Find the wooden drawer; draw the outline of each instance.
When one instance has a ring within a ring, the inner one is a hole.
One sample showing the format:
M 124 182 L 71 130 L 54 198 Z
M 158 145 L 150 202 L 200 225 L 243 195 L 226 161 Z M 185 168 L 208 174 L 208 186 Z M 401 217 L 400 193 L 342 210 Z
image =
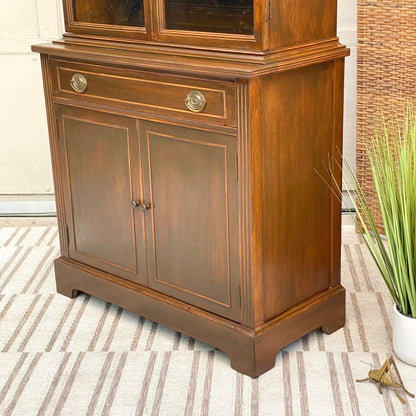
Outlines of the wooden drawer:
M 83 64 L 65 61 L 59 61 L 51 60 L 53 91 L 54 97 L 76 100 L 88 101 L 88 102 L 139 110 L 208 122 L 218 124 L 232 126 L 236 125 L 235 107 L 236 95 L 236 86 L 234 82 L 201 79 L 152 73 L 143 71 L 117 69 L 110 67 Z M 196 112 L 189 110 L 184 102 L 191 92 L 199 92 L 205 98 L 205 106 L 202 111 Z M 71 85 L 71 81 L 75 74 L 81 75 L 86 82 L 86 89 L 82 92 L 76 92 Z

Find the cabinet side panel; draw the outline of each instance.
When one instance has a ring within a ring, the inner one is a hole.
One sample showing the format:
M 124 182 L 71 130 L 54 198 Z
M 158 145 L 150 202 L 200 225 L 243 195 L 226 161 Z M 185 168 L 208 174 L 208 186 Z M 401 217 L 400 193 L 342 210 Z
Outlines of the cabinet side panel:
M 41 54 L 41 58 L 43 82 L 46 110 L 48 123 L 49 141 L 53 174 L 55 197 L 57 212 L 57 218 L 58 224 L 61 255 L 66 257 L 69 255 L 67 238 L 65 238 L 66 234 L 65 206 L 64 201 L 62 179 L 62 169 L 60 161 L 57 135 L 58 137 L 57 125 L 52 100 L 52 93 L 51 70 L 48 57 L 49 56 Z
M 331 286 L 334 274 L 333 265 L 339 263 L 333 261 L 333 256 L 339 256 L 338 252 L 334 253 L 333 230 L 335 217 L 340 215 L 340 209 L 335 212 L 332 192 L 314 170 L 322 171 L 334 151 L 334 63 L 330 62 L 268 76 L 263 79 L 263 94 L 261 98 L 262 126 L 262 217 L 263 283 L 264 309 L 266 321 Z
M 336 22 L 337 4 L 336 0 L 292 0 L 290 1 L 274 1 L 271 5 L 270 44 L 271 49 L 279 48 L 336 37 Z

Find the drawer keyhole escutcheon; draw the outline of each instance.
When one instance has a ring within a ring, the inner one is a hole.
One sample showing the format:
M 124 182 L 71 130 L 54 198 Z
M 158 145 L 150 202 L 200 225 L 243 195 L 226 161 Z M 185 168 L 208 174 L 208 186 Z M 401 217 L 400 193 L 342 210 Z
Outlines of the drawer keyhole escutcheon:
M 87 79 L 81 74 L 77 73 L 73 75 L 71 79 L 70 84 L 74 91 L 78 93 L 83 93 L 87 88 Z
M 205 108 L 206 102 L 204 95 L 200 92 L 195 90 L 191 90 L 188 94 L 185 100 L 186 107 L 191 111 L 194 112 L 201 112 Z

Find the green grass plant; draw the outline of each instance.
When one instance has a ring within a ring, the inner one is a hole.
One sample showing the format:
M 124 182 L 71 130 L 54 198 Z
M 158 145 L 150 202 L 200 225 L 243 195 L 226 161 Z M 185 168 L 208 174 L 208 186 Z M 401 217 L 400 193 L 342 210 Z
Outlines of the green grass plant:
M 355 201 L 353 205 L 356 212 L 354 217 L 359 229 L 362 230 L 364 241 L 382 276 L 399 310 L 403 315 L 416 318 L 416 117 L 413 108 L 409 103 L 404 115 L 403 121 L 387 122 L 384 117 L 375 129 L 375 133 L 367 145 L 367 152 L 382 216 L 385 233 L 384 239 L 376 226 L 364 193 L 351 167 L 344 158 L 343 162 L 343 169 L 347 178 L 352 179 L 355 184 Z M 325 181 L 339 197 L 343 192 L 335 180 L 334 172 L 329 169 L 332 185 Z M 348 196 L 354 202 L 354 193 L 346 187 Z

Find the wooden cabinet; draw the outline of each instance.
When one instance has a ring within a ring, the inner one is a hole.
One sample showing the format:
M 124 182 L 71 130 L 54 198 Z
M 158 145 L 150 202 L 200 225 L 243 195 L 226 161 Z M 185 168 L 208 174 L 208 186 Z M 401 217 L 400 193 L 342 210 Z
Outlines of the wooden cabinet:
M 345 317 L 345 294 L 340 282 L 340 204 L 315 172 L 330 155 L 336 167 L 342 142 L 343 60 L 349 51 L 336 39 L 336 1 L 253 0 L 192 2 L 185 0 L 64 0 L 66 32 L 62 40 L 32 48 L 41 54 L 62 255 L 55 261 L 57 291 L 71 297 L 83 290 L 224 350 L 237 370 L 254 377 L 273 367 L 278 350 L 317 327 L 329 333 L 343 326 Z

